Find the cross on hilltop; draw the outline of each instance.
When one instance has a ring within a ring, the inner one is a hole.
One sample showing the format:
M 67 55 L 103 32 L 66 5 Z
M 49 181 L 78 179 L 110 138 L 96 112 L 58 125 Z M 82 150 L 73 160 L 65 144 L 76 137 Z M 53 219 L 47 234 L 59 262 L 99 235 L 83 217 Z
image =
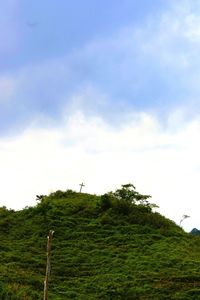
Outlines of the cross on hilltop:
M 82 188 L 85 187 L 84 183 L 79 184 L 80 186 L 80 194 L 82 192 Z

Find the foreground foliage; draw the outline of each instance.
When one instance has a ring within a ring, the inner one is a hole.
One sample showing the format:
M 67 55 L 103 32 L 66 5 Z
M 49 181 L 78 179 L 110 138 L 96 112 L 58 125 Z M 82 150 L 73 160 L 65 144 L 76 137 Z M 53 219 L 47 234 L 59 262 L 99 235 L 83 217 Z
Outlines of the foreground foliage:
M 76 193 L 70 190 L 64 192 L 58 191 L 47 196 L 37 196 L 38 202 L 36 206 L 27 208 L 17 212 L 0 207 L 0 299 L 31 300 L 42 299 L 46 259 L 46 237 L 50 228 L 55 231 L 52 249 L 52 267 L 49 288 L 49 300 L 76 299 L 117 299 L 127 300 L 140 299 L 200 299 L 200 238 L 185 233 L 182 229 L 156 212 L 152 212 L 154 205 L 149 203 L 150 196 L 138 194 L 133 185 L 125 185 L 117 191 L 100 196 Z

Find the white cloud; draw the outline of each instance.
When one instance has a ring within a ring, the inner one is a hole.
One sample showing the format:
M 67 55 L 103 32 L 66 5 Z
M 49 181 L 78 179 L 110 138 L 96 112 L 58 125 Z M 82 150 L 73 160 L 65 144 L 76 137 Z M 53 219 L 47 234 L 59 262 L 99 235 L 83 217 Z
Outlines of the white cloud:
M 200 227 L 200 223 L 198 214 L 200 193 L 199 188 L 200 159 L 199 155 L 200 145 L 198 138 L 200 129 L 200 120 L 195 120 L 183 125 L 174 133 L 162 128 L 156 119 L 150 115 L 142 113 L 135 114 L 132 118 L 128 117 L 126 122 L 117 129 L 108 124 L 99 117 L 87 117 L 80 112 L 70 117 L 61 128 L 43 129 L 28 128 L 22 135 L 13 138 L 0 140 L 0 177 L 1 181 L 0 198 L 0 205 L 17 208 L 35 204 L 35 194 L 48 193 L 53 190 L 70 188 L 78 190 L 80 181 L 86 183 L 85 192 L 100 193 L 115 189 L 124 183 L 133 182 L 139 191 L 153 196 L 152 201 L 158 204 L 162 213 L 178 222 L 183 214 L 188 214 L 192 218 L 185 223 L 187 230 L 193 226 Z

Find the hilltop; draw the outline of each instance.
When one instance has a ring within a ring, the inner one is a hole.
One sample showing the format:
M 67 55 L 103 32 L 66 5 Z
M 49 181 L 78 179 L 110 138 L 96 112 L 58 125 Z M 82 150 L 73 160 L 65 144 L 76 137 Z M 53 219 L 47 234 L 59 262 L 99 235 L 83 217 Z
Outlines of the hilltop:
M 100 196 L 74 192 L 70 190 L 64 191 L 58 191 L 47 196 L 41 195 L 37 196 L 37 205 L 33 207 L 28 207 L 20 211 L 9 210 L 4 207 L 0 208 L 0 299 L 31 300 L 42 299 L 43 285 L 46 263 L 46 237 L 50 229 L 55 231 L 52 247 L 51 275 L 49 285 L 49 299 L 56 300 L 79 299 L 86 300 L 103 299 L 126 300 L 141 299 L 145 300 L 168 299 L 200 299 L 200 239 L 185 232 L 173 222 L 154 211 L 155 205 L 149 202 L 150 195 L 142 195 L 138 193 L 133 185 L 125 185 L 117 191 Z

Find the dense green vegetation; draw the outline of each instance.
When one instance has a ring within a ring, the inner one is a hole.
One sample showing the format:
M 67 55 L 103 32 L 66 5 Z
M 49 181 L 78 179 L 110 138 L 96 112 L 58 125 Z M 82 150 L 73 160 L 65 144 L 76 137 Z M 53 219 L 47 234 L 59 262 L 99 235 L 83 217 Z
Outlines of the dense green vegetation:
M 199 230 L 195 228 L 193 228 L 190 233 L 193 235 L 197 235 L 196 236 L 200 235 L 200 230 Z
M 132 185 L 125 185 L 115 192 L 100 196 L 78 193 L 68 190 L 64 192 L 58 191 L 47 196 L 37 196 L 38 202 L 35 207 L 29 207 L 19 211 L 8 210 L 4 207 L 0 208 L 0 299 L 31 300 L 42 299 L 44 278 L 46 263 L 46 237 L 50 229 L 55 231 L 52 247 L 51 275 L 49 285 L 49 300 L 74 299 L 90 300 L 95 299 L 121 299 L 125 300 L 142 299 L 146 300 L 167 299 L 200 299 L 200 238 L 186 233 L 174 223 L 152 210 L 155 206 L 148 201 L 151 196 L 139 194 Z

